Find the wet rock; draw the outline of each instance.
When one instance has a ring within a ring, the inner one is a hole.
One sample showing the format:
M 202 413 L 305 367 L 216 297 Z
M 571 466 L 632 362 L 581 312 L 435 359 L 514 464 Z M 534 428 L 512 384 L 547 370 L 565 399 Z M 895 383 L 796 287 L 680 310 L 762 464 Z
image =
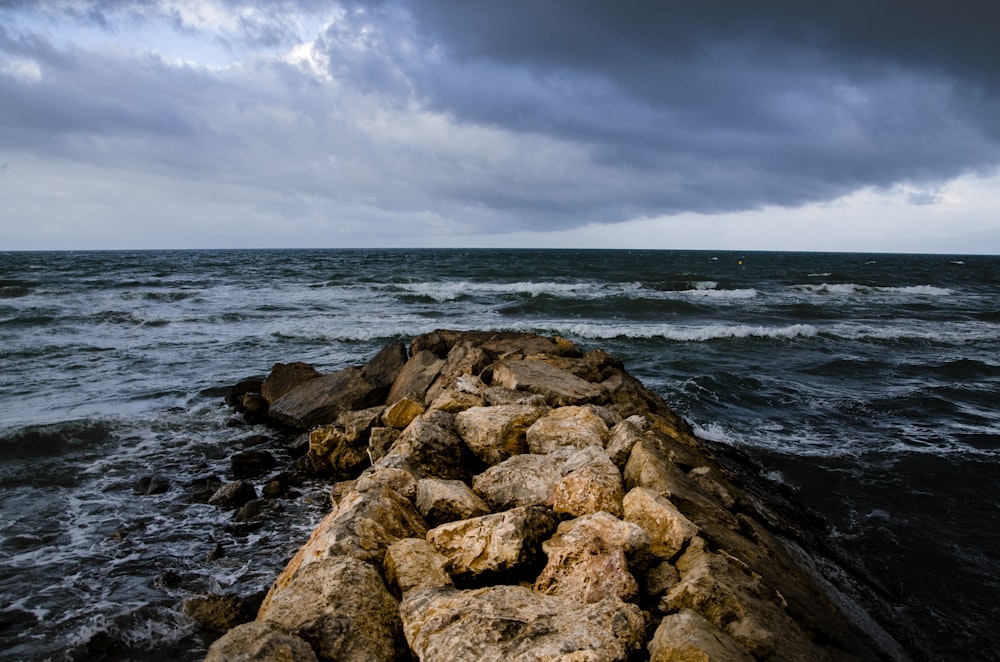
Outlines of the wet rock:
M 170 481 L 164 477 L 156 476 L 147 476 L 140 479 L 136 484 L 133 490 L 136 495 L 153 495 L 162 494 L 168 491 L 170 487 Z
M 649 545 L 649 537 L 639 526 L 624 522 L 606 512 L 598 512 L 559 524 L 556 534 L 541 545 L 549 560 L 534 584 L 535 590 L 585 603 L 598 602 L 612 597 L 627 601 L 633 601 L 638 595 L 638 583 L 629 569 L 629 558 L 644 550 Z
M 275 363 L 269 375 L 260 386 L 260 393 L 269 405 L 273 403 L 295 388 L 310 380 L 322 376 L 312 365 L 302 362 L 294 362 L 289 364 Z
M 281 512 L 281 507 L 276 503 L 262 499 L 255 499 L 248 502 L 238 509 L 233 518 L 234 522 L 246 522 L 259 520 L 275 516 Z
M 434 479 L 421 479 L 416 484 L 415 506 L 430 526 L 436 526 L 443 523 L 487 515 L 490 511 L 485 502 L 462 481 Z
M 508 388 L 540 394 L 545 397 L 548 404 L 555 407 L 584 404 L 592 402 L 599 403 L 608 395 L 603 387 L 586 381 L 567 371 L 547 364 L 541 361 L 521 360 L 502 360 L 494 364 L 493 375 L 493 384 Z
M 490 573 L 509 573 L 514 570 L 534 566 L 541 557 L 540 543 L 556 529 L 558 519 L 551 510 L 538 506 L 531 506 L 444 524 L 428 531 L 427 540 L 443 555 L 448 559 L 447 569 L 452 575 L 475 576 Z
M 319 662 L 311 646 L 301 638 L 287 633 L 272 623 L 260 621 L 254 621 L 239 626 L 229 631 L 210 646 L 204 662 Z
M 299 430 L 307 430 L 315 426 L 334 422 L 340 413 L 367 408 L 379 403 L 384 393 L 381 386 L 367 378 L 360 368 L 351 367 L 312 379 L 294 388 L 273 403 L 269 410 L 270 419 L 280 425 Z
M 523 587 L 500 585 L 473 590 L 425 589 L 413 590 L 405 596 L 400 608 L 406 638 L 414 652 L 422 662 L 504 662 L 508 660 L 534 660 L 552 662 L 560 660 L 591 660 L 598 662 L 627 659 L 643 645 L 646 623 L 643 613 L 636 605 L 612 599 L 585 605 L 540 593 Z
M 193 503 L 208 503 L 212 496 L 222 487 L 224 483 L 218 476 L 211 475 L 197 477 L 189 483 L 187 487 L 187 499 Z
M 239 452 L 230 457 L 231 472 L 236 479 L 257 477 L 273 468 L 277 466 L 277 461 L 271 453 L 265 450 L 255 449 Z
M 474 407 L 458 413 L 455 418 L 455 427 L 464 442 L 475 455 L 486 464 L 495 465 L 511 457 L 529 451 L 525 433 L 536 421 L 548 412 L 548 407 L 524 405 L 504 405 L 506 406 Z
M 389 593 L 376 569 L 369 564 L 349 556 L 333 556 L 301 567 L 284 590 L 276 591 L 260 614 L 260 619 L 297 636 L 309 643 L 320 659 L 363 662 L 393 661 L 405 650 L 397 602 Z
M 241 381 L 229 388 L 225 396 L 225 400 L 228 405 L 235 408 L 238 411 L 242 411 L 242 397 L 249 393 L 253 393 L 260 394 L 263 382 L 261 379 L 252 378 Z
M 246 599 L 240 596 L 232 594 L 210 594 L 190 598 L 185 601 L 182 609 L 183 613 L 205 628 L 225 632 L 237 626 L 254 620 L 256 613 L 256 606 Z
M 251 501 L 257 498 L 256 490 L 251 482 L 244 480 L 237 480 L 223 485 L 208 499 L 208 504 L 218 506 L 225 509 L 238 508 Z

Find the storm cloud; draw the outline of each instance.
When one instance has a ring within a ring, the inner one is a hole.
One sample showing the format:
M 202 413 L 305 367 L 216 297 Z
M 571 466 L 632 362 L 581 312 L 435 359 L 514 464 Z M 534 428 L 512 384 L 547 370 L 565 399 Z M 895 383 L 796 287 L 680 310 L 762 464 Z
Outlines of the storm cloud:
M 937 205 L 948 182 L 963 176 L 993 177 L 1000 162 L 1000 11 L 990 2 L 609 2 L 568 0 L 473 3 L 456 0 L 353 2 L 124 1 L 95 3 L 20 0 L 0 4 L 0 187 L 12 193 L 9 212 L 39 214 L 59 203 L 42 195 L 47 171 L 93 214 L 132 216 L 150 195 L 163 198 L 146 222 L 186 216 L 257 227 L 261 233 L 292 230 L 356 243 L 405 232 L 447 236 L 561 230 L 688 213 L 721 214 L 822 203 L 863 191 L 905 187 L 908 205 Z M 104 198 L 75 186 L 101 174 L 122 184 Z M 140 220 L 128 226 L 139 236 Z

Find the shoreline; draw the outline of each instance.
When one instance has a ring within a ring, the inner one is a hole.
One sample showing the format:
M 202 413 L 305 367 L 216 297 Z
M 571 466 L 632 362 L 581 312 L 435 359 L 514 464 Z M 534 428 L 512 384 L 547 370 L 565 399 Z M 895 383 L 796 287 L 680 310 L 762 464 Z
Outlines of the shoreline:
M 273 584 L 254 621 L 235 627 L 212 645 L 207 659 L 224 659 L 264 640 L 280 649 L 331 657 L 336 651 L 385 652 L 381 659 L 472 659 L 530 651 L 556 657 L 570 653 L 568 634 L 588 619 L 629 624 L 613 641 L 590 632 L 582 640 L 595 641 L 583 659 L 668 659 L 691 646 L 705 654 L 738 659 L 927 659 L 875 587 L 824 540 L 821 525 L 793 502 L 755 480 L 734 452 L 697 438 L 686 423 L 602 349 L 584 353 L 570 341 L 518 333 L 441 331 L 414 337 L 409 349 L 391 344 L 365 365 L 322 376 L 304 364 L 278 364 L 266 380 L 237 387 L 228 398 L 247 418 L 310 432 L 305 461 L 332 479 L 339 502 Z M 324 572 L 369 582 L 382 605 L 377 608 L 316 587 Z M 367 614 L 386 627 L 342 625 Z M 502 623 L 546 623 L 509 632 Z M 468 613 L 493 613 L 468 624 Z M 453 625 L 441 625 L 441 613 L 451 613 Z M 290 604 L 312 604 L 304 612 Z

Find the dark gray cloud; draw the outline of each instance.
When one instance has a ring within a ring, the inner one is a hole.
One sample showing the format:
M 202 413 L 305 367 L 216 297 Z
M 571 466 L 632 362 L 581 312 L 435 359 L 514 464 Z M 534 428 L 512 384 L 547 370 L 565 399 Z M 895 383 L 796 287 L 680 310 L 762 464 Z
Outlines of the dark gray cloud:
M 414 214 L 435 218 L 454 232 L 496 232 L 520 229 L 561 229 L 690 211 L 713 213 L 828 201 L 867 187 L 911 186 L 910 203 L 930 206 L 942 200 L 942 185 L 962 173 L 993 173 L 1000 163 L 1000 6 L 992 2 L 913 2 L 685 1 L 511 0 L 485 3 L 451 0 L 294 1 L 192 0 L 187 2 L 7 0 L 0 9 L 36 19 L 0 26 L 0 113 L 0 144 L 37 156 L 56 156 L 203 183 L 220 182 L 267 193 L 258 204 L 278 214 L 302 214 L 306 208 L 377 224 Z M 233 64 L 218 68 L 193 66 L 154 52 L 94 50 L 51 33 L 44 22 L 93 28 L 122 41 L 152 24 L 165 24 L 188 39 L 203 39 L 232 56 Z M 307 42 L 308 64 L 286 57 L 289 49 Z M 39 76 L 14 75 L 28 66 L 39 66 Z
M 634 202 L 648 212 L 715 211 L 757 207 L 764 204 L 793 205 L 835 197 L 865 185 L 888 186 L 900 181 L 941 181 L 965 172 L 993 169 L 1000 159 L 997 137 L 1000 126 L 1000 40 L 996 28 L 1000 6 L 986 2 L 937 3 L 933 2 L 655 2 L 613 3 L 590 1 L 475 3 L 447 1 L 408 3 L 420 36 L 441 50 L 443 62 L 413 74 L 432 106 L 466 121 L 562 138 L 588 145 L 593 159 L 640 175 L 658 171 L 665 185 L 661 189 L 642 191 Z

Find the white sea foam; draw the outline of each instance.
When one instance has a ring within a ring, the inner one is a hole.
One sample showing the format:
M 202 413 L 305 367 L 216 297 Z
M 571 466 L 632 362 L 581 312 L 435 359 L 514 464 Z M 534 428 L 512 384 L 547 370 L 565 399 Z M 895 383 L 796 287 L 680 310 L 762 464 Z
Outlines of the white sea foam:
M 761 338 L 790 339 L 800 337 L 811 337 L 817 335 L 817 330 L 814 326 L 806 324 L 798 324 L 776 327 L 719 324 L 691 326 L 683 326 L 667 324 L 612 324 L 581 323 L 577 324 L 555 324 L 549 330 L 565 335 L 594 339 L 634 338 L 639 339 L 661 338 L 667 340 L 683 342 L 702 342 L 723 339 Z
M 879 292 L 895 293 L 928 296 L 947 296 L 953 294 L 953 290 L 948 288 L 944 288 L 927 285 L 921 286 L 893 287 L 877 288 Z

